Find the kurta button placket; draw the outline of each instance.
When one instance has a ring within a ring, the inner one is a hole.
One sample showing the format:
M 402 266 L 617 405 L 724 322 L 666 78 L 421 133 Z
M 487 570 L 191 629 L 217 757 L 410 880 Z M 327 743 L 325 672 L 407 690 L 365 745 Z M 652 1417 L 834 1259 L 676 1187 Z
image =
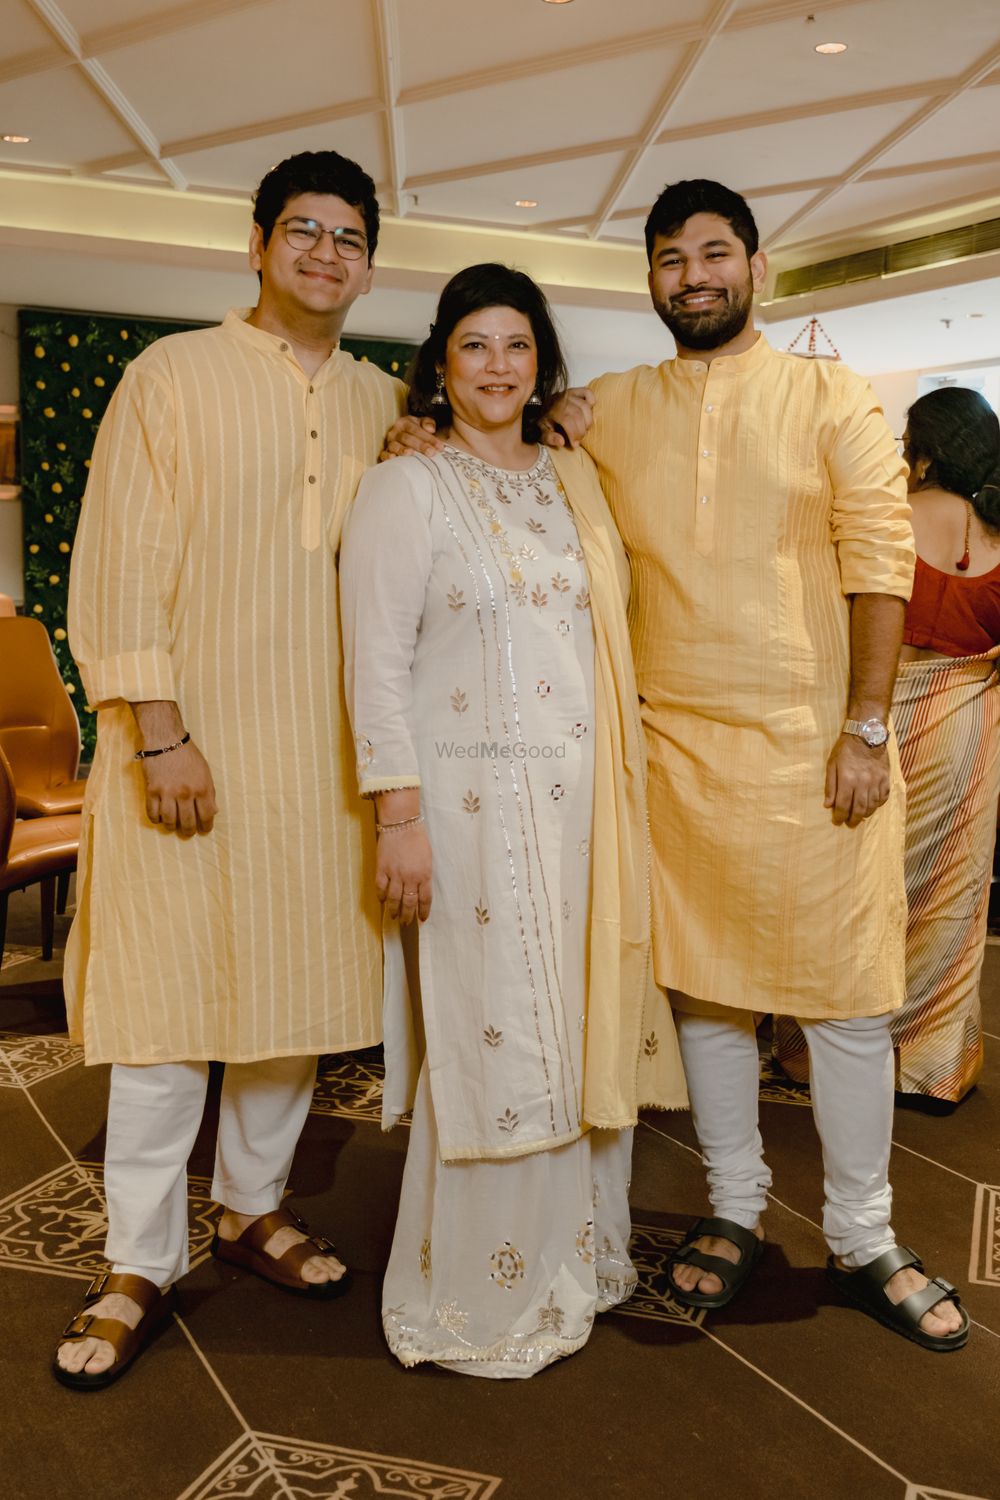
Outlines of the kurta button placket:
M 302 545 L 306 550 L 313 551 L 319 546 L 322 526 L 320 496 L 317 488 L 319 477 L 318 468 L 319 454 L 313 444 L 318 442 L 319 430 L 317 423 L 316 386 L 311 382 L 307 389 L 307 399 L 305 405 L 305 430 L 308 437 L 307 446 L 308 450 L 304 460 L 306 468 L 313 471 L 306 474 L 303 488 L 301 537 Z
M 714 417 L 717 411 L 717 402 L 704 400 L 709 386 L 721 378 L 714 362 L 711 366 L 696 365 L 696 370 L 705 371 L 705 388 L 702 393 L 703 404 L 698 433 L 698 455 L 696 464 L 695 491 L 697 499 L 694 527 L 696 552 L 700 555 L 710 555 L 714 544 L 715 520 L 716 507 L 711 504 L 717 489 L 717 454 Z

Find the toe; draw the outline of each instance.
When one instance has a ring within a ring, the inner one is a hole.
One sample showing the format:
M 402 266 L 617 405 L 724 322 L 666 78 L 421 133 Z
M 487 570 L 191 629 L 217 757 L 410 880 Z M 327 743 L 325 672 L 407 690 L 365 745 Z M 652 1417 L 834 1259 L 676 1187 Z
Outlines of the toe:
M 946 1337 L 957 1332 L 961 1327 L 961 1316 L 958 1310 L 950 1300 L 944 1300 L 934 1306 L 921 1320 L 920 1326 L 924 1332 L 937 1337 Z
M 338 1260 L 332 1257 L 313 1257 L 303 1264 L 302 1274 L 303 1279 L 313 1284 L 320 1284 L 333 1280 L 339 1280 L 343 1276 L 345 1268 Z

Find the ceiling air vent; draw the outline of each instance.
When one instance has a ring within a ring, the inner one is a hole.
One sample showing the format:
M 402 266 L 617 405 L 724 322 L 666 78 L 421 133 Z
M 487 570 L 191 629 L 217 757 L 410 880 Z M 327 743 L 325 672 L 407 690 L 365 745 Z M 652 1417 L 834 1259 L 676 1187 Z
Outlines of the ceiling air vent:
M 1000 249 L 1000 217 L 990 220 L 900 242 L 781 272 L 777 279 L 774 295 L 776 300 L 965 258 Z

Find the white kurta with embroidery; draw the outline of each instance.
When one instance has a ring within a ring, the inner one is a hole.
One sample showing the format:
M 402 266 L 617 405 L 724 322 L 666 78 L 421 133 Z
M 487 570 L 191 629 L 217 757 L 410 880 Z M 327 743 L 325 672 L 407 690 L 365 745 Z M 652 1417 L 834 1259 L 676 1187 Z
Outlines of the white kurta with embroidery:
M 427 1057 L 418 1097 L 400 1212 L 384 1293 L 384 1322 L 390 1346 L 405 1364 L 432 1358 L 487 1375 L 528 1374 L 586 1341 L 596 1308 L 627 1295 L 635 1279 L 626 1255 L 628 1220 L 626 1183 L 632 1133 L 584 1132 L 582 1105 L 593 784 L 594 639 L 583 553 L 570 507 L 545 453 L 523 474 L 500 471 L 449 448 L 439 459 L 395 462 L 365 475 L 345 537 L 341 563 L 346 675 L 363 791 L 418 782 L 434 859 L 433 912 L 419 934 L 419 972 Z

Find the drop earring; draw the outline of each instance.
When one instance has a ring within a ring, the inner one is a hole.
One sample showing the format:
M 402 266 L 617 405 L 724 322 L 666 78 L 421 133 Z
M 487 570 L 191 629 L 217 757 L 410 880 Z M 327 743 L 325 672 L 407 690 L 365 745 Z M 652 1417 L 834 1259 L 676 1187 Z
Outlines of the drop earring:
M 531 407 L 539 407 L 543 404 L 541 398 L 536 388 L 525 404 Z
M 445 384 L 443 372 L 438 371 L 435 392 L 431 398 L 430 405 L 440 407 L 449 405 L 445 392 Z

